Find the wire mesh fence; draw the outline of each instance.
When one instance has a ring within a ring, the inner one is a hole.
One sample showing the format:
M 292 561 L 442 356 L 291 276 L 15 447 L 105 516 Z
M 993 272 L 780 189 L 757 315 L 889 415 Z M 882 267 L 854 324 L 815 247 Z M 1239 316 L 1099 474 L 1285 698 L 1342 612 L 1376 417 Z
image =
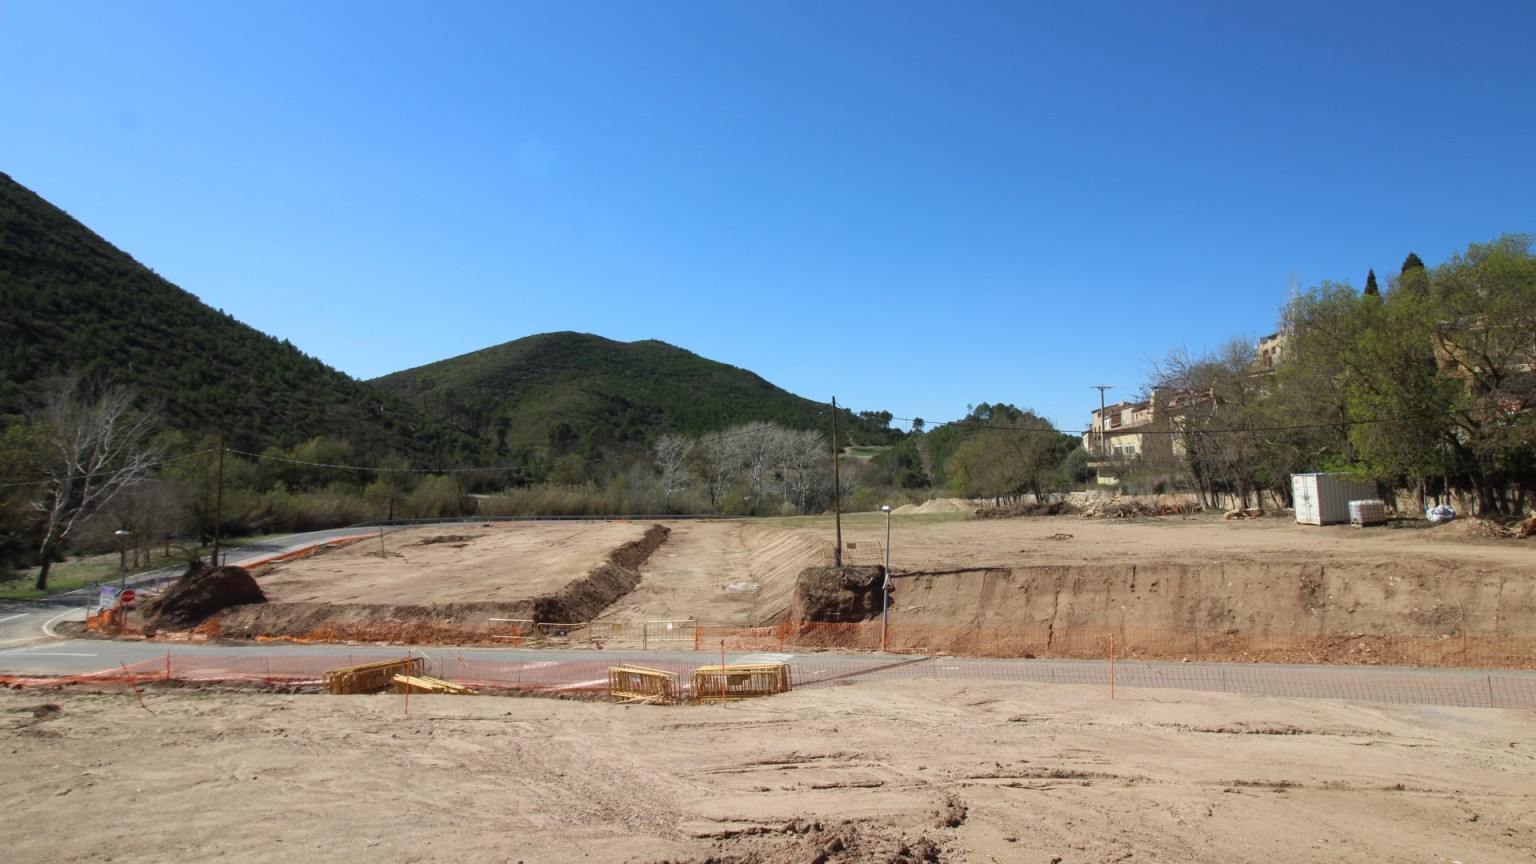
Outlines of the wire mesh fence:
M 1094 660 L 1053 660 L 813 653 L 771 656 L 772 661 L 786 663 L 797 691 L 873 680 L 978 680 L 1009 682 L 1027 686 L 1071 684 L 1104 687 L 1110 692 L 1143 689 L 1177 689 L 1292 698 L 1327 698 L 1371 702 L 1536 710 L 1536 672 L 1521 670 L 1425 669 L 1378 666 L 1296 666 L 1250 663 L 1173 662 L 1106 655 Z M 394 654 L 326 652 L 289 655 L 180 653 L 173 647 L 164 656 L 90 674 L 31 678 L 0 678 L 11 686 L 103 686 L 160 683 L 243 683 L 324 690 L 328 672 L 394 657 L 403 658 L 423 675 L 483 691 L 578 697 L 607 695 L 613 668 L 633 663 L 688 683 L 696 671 L 720 664 L 722 655 L 713 651 L 635 654 L 569 651 L 565 652 L 517 651 L 486 657 L 449 649 Z M 726 643 L 717 650 L 732 653 L 731 663 L 756 662 L 752 653 L 743 654 Z
M 257 637 L 257 641 L 330 644 L 487 645 L 514 648 L 573 648 L 684 651 L 712 648 L 723 641 L 731 651 L 852 651 L 1022 659 L 1092 659 L 1106 657 L 1113 642 L 1115 656 L 1130 659 L 1197 662 L 1407 666 L 1429 668 L 1536 669 L 1536 638 L 1466 634 L 1406 635 L 1360 633 L 1269 633 L 1185 631 L 1117 625 L 1069 627 L 948 627 L 876 620 L 846 623 L 791 621 L 760 627 L 719 627 L 702 625 L 693 619 L 553 623 L 522 619 L 491 618 L 483 621 L 448 624 L 410 620 L 387 623 L 328 623 L 296 637 Z M 87 629 L 121 637 L 142 637 L 131 618 L 124 620 L 107 610 L 87 619 Z M 156 635 L 162 641 L 207 641 L 222 636 L 217 618 L 191 632 Z
M 1115 656 L 1130 659 L 1194 662 L 1317 664 L 1324 665 L 1381 665 L 1442 668 L 1536 669 L 1536 638 L 1459 635 L 1410 636 L 1355 633 L 1315 634 L 1268 634 L 1232 632 L 1189 632 L 1129 626 L 992 628 L 932 626 L 891 622 L 888 626 L 877 620 L 853 623 L 789 622 L 773 627 L 736 628 L 696 627 L 696 646 L 705 647 L 724 641 L 730 650 L 841 650 L 1024 659 L 1094 659 L 1108 656 L 1112 642 Z

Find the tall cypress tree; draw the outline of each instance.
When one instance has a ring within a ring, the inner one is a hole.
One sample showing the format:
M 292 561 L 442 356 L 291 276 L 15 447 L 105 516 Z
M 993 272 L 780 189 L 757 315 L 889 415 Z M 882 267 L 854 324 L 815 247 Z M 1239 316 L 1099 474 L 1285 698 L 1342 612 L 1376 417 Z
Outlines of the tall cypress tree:
M 1427 296 L 1429 292 L 1429 277 L 1427 269 L 1421 259 L 1414 253 L 1410 252 L 1404 262 L 1400 273 L 1395 282 L 1394 287 L 1421 296 Z
M 1376 277 L 1373 268 L 1368 271 L 1368 275 L 1364 291 L 1364 294 L 1370 296 L 1379 296 L 1379 291 Z

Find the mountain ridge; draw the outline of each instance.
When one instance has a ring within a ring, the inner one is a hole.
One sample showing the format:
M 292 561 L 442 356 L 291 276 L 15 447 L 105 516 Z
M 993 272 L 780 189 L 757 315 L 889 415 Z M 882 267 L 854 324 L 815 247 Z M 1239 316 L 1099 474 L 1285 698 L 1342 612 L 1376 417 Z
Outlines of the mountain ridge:
M 231 447 L 255 453 L 325 435 L 347 440 L 374 459 L 398 451 L 419 464 L 481 466 L 582 452 L 588 458 L 621 450 L 638 451 L 665 431 L 696 435 L 758 420 L 800 428 L 830 429 L 830 406 L 791 394 L 760 376 L 656 339 L 625 342 L 573 331 L 536 334 L 361 382 L 282 340 L 250 327 L 170 282 L 5 173 L 0 173 L 0 383 L 0 415 L 21 415 L 37 403 L 49 378 L 65 375 L 111 378 L 165 411 L 167 427 L 194 437 L 224 431 Z M 848 429 L 869 441 L 893 434 L 878 413 L 839 412 Z

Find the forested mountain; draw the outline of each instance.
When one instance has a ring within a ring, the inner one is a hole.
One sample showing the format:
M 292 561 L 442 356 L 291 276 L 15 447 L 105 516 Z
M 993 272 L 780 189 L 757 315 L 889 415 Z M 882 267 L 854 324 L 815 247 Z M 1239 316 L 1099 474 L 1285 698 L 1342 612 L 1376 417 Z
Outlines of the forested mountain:
M 657 340 L 625 344 L 585 334 L 559 333 L 534 336 L 362 383 L 214 308 L 162 278 L 5 174 L 0 174 L 0 416 L 26 414 L 50 379 L 67 375 L 109 380 L 136 393 L 144 407 L 158 410 L 164 427 L 196 437 L 222 431 L 233 449 L 259 453 L 267 447 L 291 448 L 324 435 L 376 460 L 392 452 L 423 468 L 518 465 L 512 482 L 543 479 L 551 460 L 576 454 L 585 460 L 641 450 L 663 433 L 698 434 L 756 420 L 829 432 L 828 406 L 787 393 L 751 372 L 708 360 Z M 859 443 L 878 443 L 900 436 L 888 428 L 889 414 L 843 414 L 844 427 Z
M 662 433 L 698 434 L 752 421 L 769 421 L 790 427 L 830 432 L 830 405 L 795 396 L 746 370 L 707 359 L 655 339 L 625 343 L 587 334 L 563 332 L 536 335 L 372 380 L 368 383 L 404 398 L 454 427 L 483 441 L 500 457 L 532 450 L 558 456 L 575 450 L 644 444 Z M 848 434 L 869 444 L 890 438 L 889 414 L 839 412 Z
M 136 393 L 145 406 L 159 409 L 164 427 L 195 435 L 224 431 L 232 447 L 254 451 L 270 446 L 288 446 L 321 435 L 349 440 L 362 452 L 426 453 L 433 451 L 430 424 L 410 406 L 216 310 L 156 274 L 8 176 L 0 172 L 0 414 L 22 414 L 30 408 L 49 379 L 58 376 L 106 377 Z

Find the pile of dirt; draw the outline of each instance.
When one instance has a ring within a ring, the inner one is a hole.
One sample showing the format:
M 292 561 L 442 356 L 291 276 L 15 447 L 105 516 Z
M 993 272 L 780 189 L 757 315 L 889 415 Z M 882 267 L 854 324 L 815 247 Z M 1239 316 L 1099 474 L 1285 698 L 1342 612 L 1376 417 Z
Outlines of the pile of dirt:
M 1149 516 L 1189 515 L 1200 511 L 1200 505 L 1186 499 L 1172 496 L 1161 496 L 1153 498 L 1118 495 L 1110 499 L 1093 502 L 1083 509 L 1081 515 L 1085 518 L 1127 518 Z
M 976 517 L 981 519 L 996 518 L 1031 517 L 1069 515 L 1077 513 L 1080 508 L 1066 499 L 1048 502 L 1029 502 L 982 508 L 975 510 Z
M 466 544 L 476 538 L 469 535 L 451 534 L 449 535 L 437 535 L 430 537 L 424 538 L 411 545 L 422 546 L 446 543 L 451 544 Z
M 197 626 L 216 614 L 235 606 L 266 603 L 266 598 L 256 581 L 246 569 L 236 566 L 215 567 L 195 561 L 183 575 L 156 598 L 145 603 L 141 611 L 146 633 L 161 630 L 184 630 Z
M 1443 536 L 1508 538 L 1529 536 L 1530 530 L 1525 534 L 1518 533 L 1526 523 L 1522 523 L 1513 527 L 1507 527 L 1494 520 L 1476 517 L 1460 517 L 1449 522 L 1431 526 L 1435 534 Z M 1536 520 L 1527 520 L 1527 522 L 1536 522 Z
M 897 507 L 893 512 L 899 514 L 917 513 L 921 514 L 967 512 L 976 509 L 977 502 L 961 498 L 939 498 L 927 500 L 921 504 L 908 504 Z
M 792 621 L 840 622 L 858 622 L 879 617 L 881 610 L 884 573 L 882 566 L 846 566 L 841 568 L 833 567 L 810 567 L 799 574 L 790 617 Z

